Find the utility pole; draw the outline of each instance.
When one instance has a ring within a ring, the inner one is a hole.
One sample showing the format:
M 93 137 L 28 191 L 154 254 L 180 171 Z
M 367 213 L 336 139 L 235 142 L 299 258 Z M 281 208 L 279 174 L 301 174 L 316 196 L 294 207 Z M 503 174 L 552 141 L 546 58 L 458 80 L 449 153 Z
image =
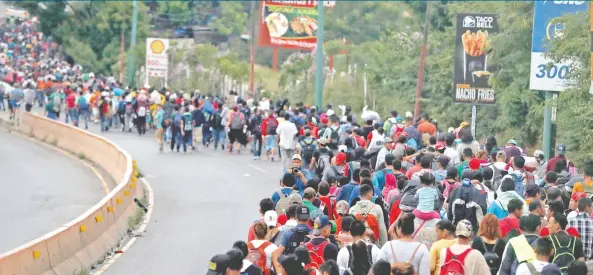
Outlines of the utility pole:
M 316 57 L 315 78 L 315 105 L 320 109 L 322 108 L 323 100 L 323 96 L 324 76 L 323 78 L 324 70 L 324 54 L 323 50 L 324 32 L 324 1 L 317 1 L 318 15 L 317 22 L 318 26 L 317 35 Z
M 255 29 L 256 19 L 259 18 L 259 13 L 256 17 L 255 6 L 256 1 L 252 0 L 254 1 L 251 1 L 251 14 L 252 16 L 250 42 L 251 42 L 250 47 L 250 87 L 250 94 L 252 98 L 254 95 L 254 79 L 255 49 Z
M 420 64 L 419 64 L 417 85 L 416 94 L 414 113 L 415 118 L 420 115 L 420 107 L 422 94 L 423 84 L 423 77 L 425 61 L 427 48 L 427 44 L 430 25 L 431 10 L 432 2 L 428 1 L 426 10 L 424 27 L 423 34 L 423 43 L 421 49 Z
M 128 68 L 128 82 L 130 87 L 133 87 L 135 83 L 135 62 L 134 57 L 133 50 L 136 44 L 137 23 L 138 17 L 138 2 L 134 0 L 133 5 L 133 13 L 132 24 L 130 44 L 130 52 Z

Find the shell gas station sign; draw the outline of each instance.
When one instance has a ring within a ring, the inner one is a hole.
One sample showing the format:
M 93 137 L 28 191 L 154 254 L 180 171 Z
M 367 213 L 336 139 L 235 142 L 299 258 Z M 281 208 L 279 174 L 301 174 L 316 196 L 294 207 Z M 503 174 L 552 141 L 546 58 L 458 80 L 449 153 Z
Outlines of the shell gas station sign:
M 168 70 L 168 55 L 167 51 L 169 48 L 169 39 L 153 38 L 147 38 L 146 45 L 147 46 L 146 53 L 146 71 L 147 77 L 153 77 L 166 78 Z

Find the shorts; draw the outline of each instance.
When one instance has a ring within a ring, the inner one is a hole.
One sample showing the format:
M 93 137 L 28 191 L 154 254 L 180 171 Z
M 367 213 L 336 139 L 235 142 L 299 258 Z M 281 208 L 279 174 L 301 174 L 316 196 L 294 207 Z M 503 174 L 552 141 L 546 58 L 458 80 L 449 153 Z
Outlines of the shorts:
M 266 151 L 269 151 L 276 148 L 277 146 L 277 136 L 273 135 L 267 135 L 265 139 L 265 147 Z
M 12 108 L 16 108 L 20 107 L 20 103 L 16 103 L 18 102 L 15 100 L 11 100 L 13 99 L 9 100 L 9 103 Z
M 246 143 L 245 138 L 245 134 L 244 134 L 242 129 L 230 129 L 228 136 L 229 137 L 229 141 L 231 144 L 235 142 L 235 141 L 240 143 L 241 144 L 245 145 Z

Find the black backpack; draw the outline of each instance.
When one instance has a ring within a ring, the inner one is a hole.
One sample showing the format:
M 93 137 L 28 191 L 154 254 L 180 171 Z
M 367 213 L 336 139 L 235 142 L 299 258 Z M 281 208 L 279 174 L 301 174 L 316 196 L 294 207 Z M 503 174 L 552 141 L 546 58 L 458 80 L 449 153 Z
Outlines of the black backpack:
M 357 260 L 358 262 L 358 259 L 354 259 L 354 257 L 352 249 L 352 245 L 347 245 L 346 247 L 349 254 L 349 258 L 348 267 L 346 272 L 349 272 L 349 274 L 353 274 L 351 268 L 354 262 L 354 260 Z M 367 259 L 369 263 L 369 266 L 372 266 L 372 252 L 373 244 L 368 244 L 367 247 Z
M 293 234 L 289 237 L 287 246 L 284 252 L 285 255 L 293 254 L 296 249 L 296 248 L 301 246 L 305 243 L 307 242 L 307 235 L 309 234 L 308 230 L 296 229 L 297 228 L 293 229 L 292 228 Z
M 329 128 L 331 132 L 330 135 L 330 139 L 331 139 L 328 145 L 328 147 L 335 150 L 336 149 L 338 149 L 338 147 L 340 139 L 337 129 L 335 129 L 332 127 Z
M 479 239 L 482 244 L 484 249 L 484 253 L 483 256 L 487 263 L 490 269 L 492 275 L 493 274 L 497 274 L 501 264 L 501 260 L 499 256 L 496 252 L 496 248 L 499 242 L 498 238 L 497 240 L 492 249 L 493 250 L 488 250 L 488 249 L 485 243 L 481 237 Z
M 576 239 L 576 237 L 571 237 L 567 246 L 562 246 L 559 241 L 555 235 L 551 235 L 550 238 L 553 244 L 555 253 L 554 254 L 552 262 L 558 266 L 565 275 L 569 271 L 567 270 L 568 266 L 571 262 L 575 260 L 574 254 Z

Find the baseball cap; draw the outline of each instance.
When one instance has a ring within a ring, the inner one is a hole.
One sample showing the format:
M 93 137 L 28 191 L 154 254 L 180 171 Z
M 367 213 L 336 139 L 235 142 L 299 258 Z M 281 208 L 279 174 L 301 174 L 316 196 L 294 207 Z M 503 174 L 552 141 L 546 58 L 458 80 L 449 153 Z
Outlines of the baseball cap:
M 342 152 L 344 153 L 348 151 L 348 147 L 345 145 L 339 145 L 338 148 L 338 152 Z
M 559 144 L 556 149 L 556 153 L 560 155 L 563 155 L 566 151 L 566 145 L 562 144 Z
M 445 145 L 441 143 L 437 143 L 435 147 L 434 146 L 435 150 L 439 151 L 445 149 Z
M 273 210 L 268 210 L 270 211 L 266 211 L 264 215 L 264 220 L 267 226 L 272 227 L 276 227 L 278 219 L 278 215 L 277 212 Z
M 328 142 L 327 138 L 323 137 L 319 139 L 318 142 L 320 144 L 324 145 L 328 143 Z
M 299 154 L 295 154 L 292 156 L 292 160 L 298 160 L 302 161 L 302 159 L 300 155 Z
M 528 193 L 534 192 L 539 193 L 540 189 L 540 188 L 537 184 L 533 183 L 529 184 L 528 183 L 526 187 L 525 188 L 525 192 Z
M 384 138 L 384 143 L 389 143 L 393 142 L 393 139 L 389 137 L 385 137 L 387 138 Z
M 408 111 L 406 111 L 405 116 L 407 118 L 413 118 L 413 116 L 412 112 Z
M 473 230 L 472 223 L 467 220 L 464 219 L 464 220 L 459 221 L 456 227 L 455 235 L 459 237 L 470 237 Z
M 443 167 L 447 167 L 448 163 L 449 165 L 450 159 L 448 156 L 445 155 L 441 155 L 438 157 L 438 161 Z
M 297 193 L 296 193 L 289 196 L 289 205 L 296 204 L 301 204 L 302 202 L 302 197 Z
M 508 140 L 507 144 L 510 144 L 517 145 L 517 141 L 513 139 L 509 139 L 511 140 Z
M 244 256 L 242 252 L 236 249 L 233 249 L 229 251 L 225 254 L 229 257 L 229 262 L 228 267 L 232 270 L 238 270 L 240 271 L 242 269 Z
M 555 264 L 551 263 L 543 267 L 540 273 L 542 275 L 561 275 L 562 273 L 561 269 Z
M 344 164 L 344 163 L 346 159 L 346 154 L 342 152 L 341 152 L 337 154 L 335 158 L 335 163 L 336 165 L 340 165 Z
M 337 202 L 336 206 L 336 210 L 338 214 L 348 214 L 349 208 L 348 202 L 344 200 L 341 200 Z
M 478 170 L 480 167 L 480 160 L 475 158 L 474 158 L 469 161 L 469 168 L 473 170 Z
M 321 123 L 325 123 L 323 124 L 328 123 L 328 118 L 327 117 L 323 117 L 322 119 L 321 117 Z
M 310 187 L 308 187 L 304 190 L 303 197 L 306 199 L 311 199 L 315 197 L 316 196 L 316 192 L 314 188 Z
M 298 220 L 305 221 L 309 219 L 309 209 L 307 206 L 303 205 L 301 205 L 297 211 L 297 216 Z
M 209 268 L 207 274 L 208 275 L 215 275 L 224 274 L 229 266 L 230 262 L 230 258 L 228 255 L 224 254 L 218 254 L 220 255 L 216 255 L 212 258 L 211 259 L 209 263 Z
M 321 230 L 325 227 L 329 225 L 330 225 L 329 220 L 330 219 L 326 216 L 324 215 L 315 219 L 313 232 L 312 233 L 317 236 L 320 235 L 321 235 Z

